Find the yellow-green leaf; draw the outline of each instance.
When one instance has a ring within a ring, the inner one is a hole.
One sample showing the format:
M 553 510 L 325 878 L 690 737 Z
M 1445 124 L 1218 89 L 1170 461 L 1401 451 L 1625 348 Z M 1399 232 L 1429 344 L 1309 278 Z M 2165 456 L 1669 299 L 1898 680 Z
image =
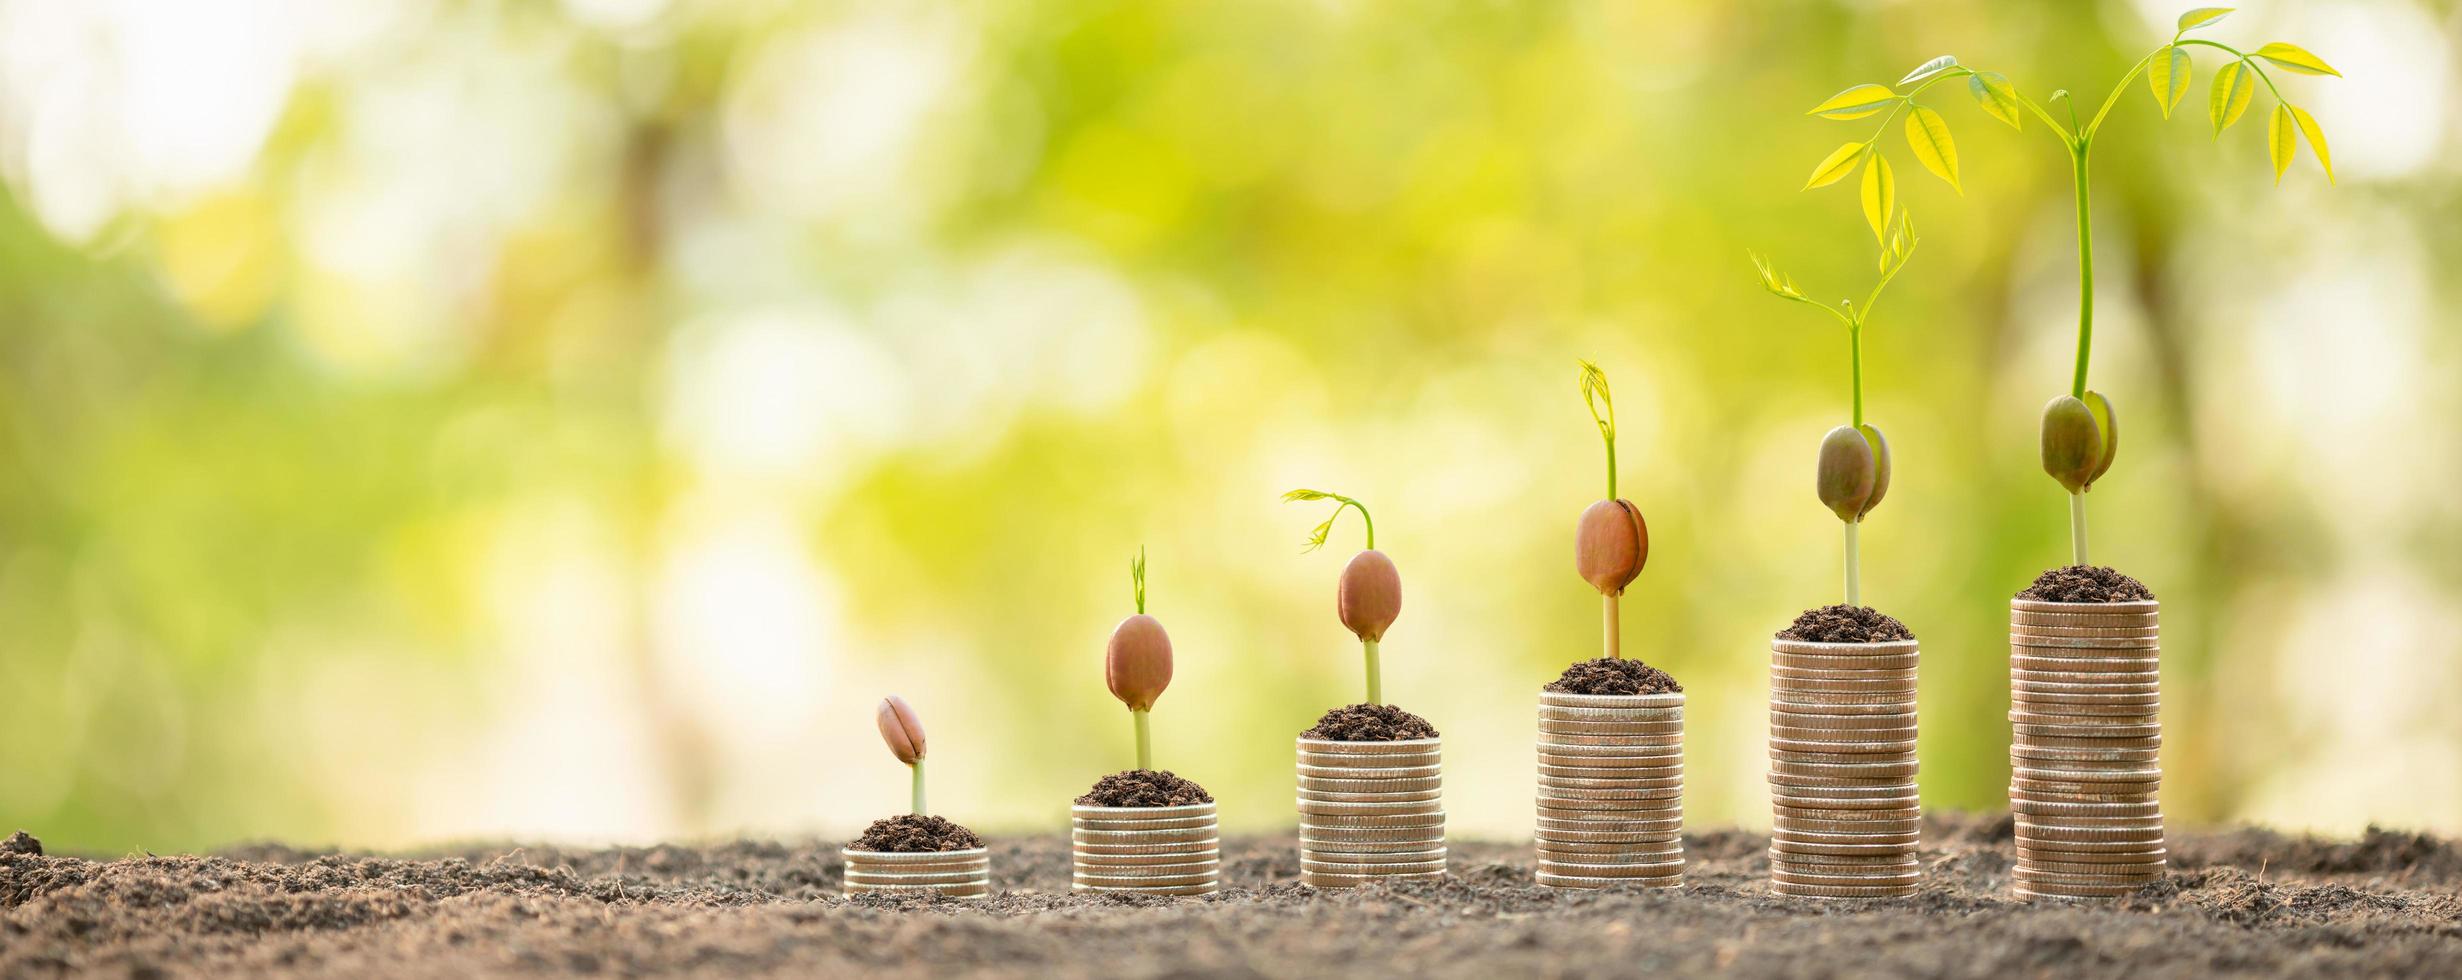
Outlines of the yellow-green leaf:
M 1962 194 L 1959 177 L 1959 165 L 1957 151 L 1945 121 L 1939 113 L 1928 107 L 1914 106 L 1906 121 L 1905 134 L 1915 157 L 1931 172 L 1948 183 Z
M 1900 80 L 1899 87 L 1922 81 L 1958 66 L 1957 58 L 1950 55 L 1943 55 L 1932 59 L 1918 66 Z
M 1872 83 L 1866 83 L 1849 88 L 1831 97 L 1807 113 L 1837 120 L 1849 120 L 1877 114 L 1899 98 L 1889 87 Z
M 2299 129 L 2315 154 L 2328 177 L 2330 184 L 2334 182 L 2330 153 L 2326 139 L 2312 115 L 2301 108 L 2292 105 L 2289 109 Z
M 2193 69 L 2190 55 L 2176 45 L 2168 45 L 2154 56 L 2149 66 L 2149 81 L 2164 118 L 2168 119 L 2172 111 L 2183 98 L 2190 85 Z
M 2329 75 L 2340 77 L 2340 73 L 2317 56 L 2295 45 L 2282 42 L 2271 42 L 2253 52 L 2254 56 L 2273 62 L 2287 70 L 2310 75 Z
M 2192 9 L 2180 15 L 2177 21 L 2177 30 L 2182 33 L 2203 26 L 2212 24 L 2232 12 L 2235 8 L 2206 7 Z
M 2217 136 L 2241 117 L 2253 96 L 2253 74 L 2241 61 L 2226 63 L 2216 75 L 2209 94 L 2209 113 Z
M 1874 154 L 1862 180 L 1861 199 L 1864 212 L 1879 242 L 1886 244 L 1887 235 L 1896 206 L 1894 175 L 1885 157 Z
M 1849 174 L 1861 160 L 1863 154 L 1869 147 L 1868 143 L 1850 142 L 1834 151 L 1818 165 L 1802 189 L 1808 190 L 1834 183 Z
M 2002 73 L 1986 71 L 1969 77 L 1970 93 L 1987 113 L 2016 129 L 2022 129 L 2021 108 L 2014 88 Z
M 2287 106 L 2279 104 L 2269 117 L 2267 139 L 2269 156 L 2276 172 L 2278 184 L 2295 157 L 2297 148 L 2296 124 Z

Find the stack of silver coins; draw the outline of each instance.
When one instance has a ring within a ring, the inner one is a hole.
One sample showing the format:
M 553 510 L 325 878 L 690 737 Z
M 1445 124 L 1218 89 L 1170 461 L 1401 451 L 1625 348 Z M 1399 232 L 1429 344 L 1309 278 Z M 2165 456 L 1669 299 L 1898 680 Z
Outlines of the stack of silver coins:
M 1351 887 L 1386 878 L 1442 876 L 1447 866 L 1441 788 L 1441 740 L 1367 741 L 1333 741 L 1304 738 L 1297 740 L 1298 807 L 1302 883 L 1321 888 Z
M 1210 803 L 1153 807 L 1108 807 L 1077 805 L 1072 807 L 1073 892 L 1120 892 L 1166 895 L 1197 895 L 1218 892 L 1220 864 L 1216 804 Z
M 1914 895 L 1922 878 L 1917 856 L 1921 814 L 1916 783 L 1916 696 L 1918 645 L 1912 640 L 1853 644 L 1804 642 L 1777 637 L 1772 644 L 1770 775 L 1774 824 L 1770 857 L 1773 890 L 1782 895 L 1825 898 L 1885 898 Z
M 989 895 L 988 851 L 984 848 L 950 851 L 907 852 L 867 851 L 841 848 L 844 865 L 843 893 L 850 896 L 866 893 L 923 893 L 955 898 L 980 898 Z
M 2164 825 L 2160 809 L 2159 631 L 2157 602 L 2061 603 L 2018 599 L 2011 608 L 2012 766 L 2010 793 L 2016 840 L 2015 891 L 2023 897 L 2118 898 L 2162 877 L 2166 866 Z
M 1681 886 L 1684 861 L 1682 845 L 1684 696 L 1681 692 L 1649 695 L 1591 695 L 1542 692 L 1539 705 L 1536 846 L 1539 884 L 1557 887 L 1592 888 L 1622 884 L 1661 887 Z

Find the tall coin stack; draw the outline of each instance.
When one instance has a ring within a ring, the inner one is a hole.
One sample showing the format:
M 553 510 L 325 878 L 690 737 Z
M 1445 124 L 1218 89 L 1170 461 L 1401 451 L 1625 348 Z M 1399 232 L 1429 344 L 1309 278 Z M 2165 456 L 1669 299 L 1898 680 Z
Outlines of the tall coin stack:
M 2024 897 L 2117 898 L 2162 877 L 2167 860 L 2159 796 L 2159 602 L 2069 603 L 2017 599 L 2011 608 L 2012 766 L 2010 793 L 2016 840 L 2015 891 Z
M 1683 736 L 1684 693 L 1645 695 L 1594 695 L 1542 692 L 1538 708 L 1537 883 L 1555 887 L 1592 888 L 1623 884 L 1673 888 L 1682 884 Z
M 905 893 L 929 893 L 952 898 L 980 898 L 989 895 L 987 848 L 952 851 L 895 852 L 842 849 L 841 854 L 845 863 L 843 889 L 846 896 L 876 892 Z
M 1774 825 L 1770 855 L 1773 891 L 1782 895 L 1825 898 L 1884 898 L 1914 895 L 1922 879 L 1917 857 L 1921 815 L 1916 783 L 1916 707 L 1918 644 L 1913 640 L 1866 643 L 1816 643 L 1774 638 L 1772 648 L 1770 774 Z
M 1301 738 L 1297 741 L 1298 807 L 1300 818 L 1301 882 L 1319 888 L 1353 887 L 1381 878 L 1442 876 L 1446 867 L 1441 781 L 1441 739 L 1394 741 L 1335 741 Z
M 1153 807 L 1109 807 L 1078 805 L 1072 807 L 1073 891 L 1185 895 L 1211 894 L 1218 891 L 1220 865 L 1216 803 Z

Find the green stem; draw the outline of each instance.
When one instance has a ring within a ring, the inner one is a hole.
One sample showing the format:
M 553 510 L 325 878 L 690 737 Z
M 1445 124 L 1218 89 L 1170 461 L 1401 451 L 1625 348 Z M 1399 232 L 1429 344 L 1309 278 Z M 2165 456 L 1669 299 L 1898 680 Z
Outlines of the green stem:
M 1863 380 L 1861 348 L 1861 324 L 1859 320 L 1850 322 L 1849 328 L 1851 355 L 1852 419 L 1854 426 L 1861 427 L 1864 423 Z
M 2072 154 L 2078 236 L 2079 275 L 2080 287 L 2078 340 L 2071 395 L 2082 399 L 2086 391 L 2092 340 L 2094 290 L 2089 185 L 2089 141 L 2081 140 L 2074 148 Z
M 2074 564 L 2082 566 L 2089 565 L 2088 538 L 2085 493 L 2074 491 L 2071 495 L 2071 524 Z
M 1616 450 L 1613 436 L 1608 436 L 1605 441 L 1607 474 L 1607 499 L 1612 500 L 1618 499 L 1617 484 Z
M 915 816 L 927 815 L 923 760 L 919 758 L 910 765 L 911 775 L 911 811 Z
M 1141 770 L 1151 769 L 1151 747 L 1149 711 L 1131 709 L 1134 726 L 1137 768 Z
M 2123 94 L 2138 75 L 2146 70 L 2156 56 L 2162 53 L 2163 48 L 2158 48 L 2137 63 L 2111 91 L 2098 111 L 2077 135 L 2080 140 L 2090 140 L 2108 114 L 2116 105 Z
M 1620 620 L 1619 595 L 1603 595 L 1603 624 L 1604 648 L 1607 659 L 1620 660 Z
M 1367 640 L 1363 642 L 1367 688 L 1367 704 L 1382 704 L 1381 683 L 1381 670 L 1378 641 Z
M 1859 522 L 1845 522 L 1844 527 L 1844 554 L 1845 600 L 1849 607 L 1860 607 L 1859 557 L 1858 536 Z

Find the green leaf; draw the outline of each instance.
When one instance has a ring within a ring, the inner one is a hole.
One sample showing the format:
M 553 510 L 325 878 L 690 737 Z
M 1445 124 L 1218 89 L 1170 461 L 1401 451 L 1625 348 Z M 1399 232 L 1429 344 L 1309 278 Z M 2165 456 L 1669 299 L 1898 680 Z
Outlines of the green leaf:
M 2023 117 L 2016 91 L 2005 76 L 1997 72 L 1979 72 L 1969 78 L 1969 91 L 1986 112 L 2014 128 L 2022 130 Z
M 2168 119 L 2189 88 L 2193 72 L 2192 61 L 2187 52 L 2175 45 L 2169 45 L 2155 55 L 2149 67 L 2148 79 L 2164 118 Z
M 1957 59 L 1951 55 L 1944 55 L 1932 59 L 1917 67 L 1901 79 L 1897 84 L 1903 86 L 1922 81 L 1958 66 Z
M 2206 7 L 2192 9 L 2180 15 L 2177 21 L 2177 31 L 2183 33 L 2218 21 L 2228 14 L 2233 12 L 2234 8 Z
M 2328 75 L 2340 77 L 2340 73 L 2317 56 L 2295 45 L 2282 42 L 2271 42 L 2253 52 L 2253 56 L 2266 59 L 2287 70 L 2308 75 Z
M 1802 190 L 1808 190 L 1834 183 L 1851 173 L 1869 147 L 1869 143 L 1851 142 L 1839 147 L 1818 165 Z
M 2226 64 L 2216 75 L 2209 94 L 2209 113 L 2217 136 L 2241 117 L 2253 96 L 2253 72 L 2242 62 L 2236 61 Z
M 1915 106 L 1905 122 L 1906 136 L 1915 157 L 1930 171 L 1962 194 L 1959 177 L 1959 165 L 1957 151 L 1946 123 L 1939 113 L 1929 107 Z
M 2269 118 L 2267 132 L 2267 142 L 2269 157 L 2274 167 L 2278 184 L 2295 157 L 2298 145 L 2297 141 L 2296 124 L 2287 106 L 2279 104 Z
M 1895 185 L 1893 172 L 1885 157 L 1874 153 L 1869 166 L 1865 169 L 1861 191 L 1862 208 L 1878 242 L 1885 245 L 1891 221 L 1895 214 Z
M 1849 88 L 1831 97 L 1807 113 L 1837 120 L 1848 120 L 1865 117 L 1882 111 L 1899 98 L 1890 87 L 1872 83 L 1866 83 Z
M 2334 182 L 2330 153 L 2326 139 L 2315 119 L 2304 109 L 2291 105 L 2289 109 L 2300 131 L 2317 157 L 2329 180 L 2329 184 Z

